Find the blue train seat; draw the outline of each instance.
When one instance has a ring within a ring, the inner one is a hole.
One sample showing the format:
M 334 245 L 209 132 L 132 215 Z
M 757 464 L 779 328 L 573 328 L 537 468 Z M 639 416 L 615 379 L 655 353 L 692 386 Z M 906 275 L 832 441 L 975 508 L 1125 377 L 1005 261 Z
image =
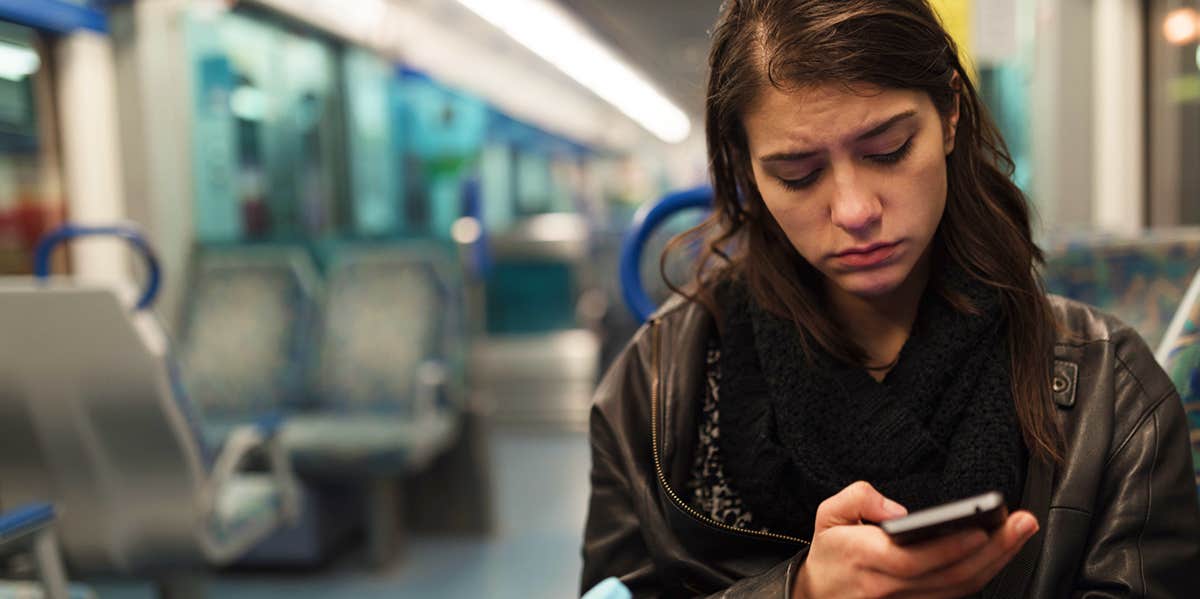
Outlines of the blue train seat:
M 303 476 L 317 478 L 354 478 L 367 481 L 368 552 L 371 563 L 383 563 L 393 550 L 399 525 L 396 519 L 402 477 L 424 470 L 458 440 L 462 403 L 461 299 L 450 279 L 450 268 L 432 246 L 343 247 L 332 253 L 327 270 L 327 291 L 324 322 L 320 336 L 319 364 L 312 389 L 319 401 L 315 409 L 289 416 L 283 439 Z
M 299 247 L 252 246 L 199 248 L 193 258 L 188 279 L 188 294 L 181 331 L 180 360 L 184 387 L 206 416 L 205 435 L 218 443 L 230 428 L 269 414 L 278 414 L 302 408 L 309 399 L 314 340 L 322 297 L 322 284 L 307 252 Z
M 208 567 L 232 562 L 296 514 L 298 493 L 276 421 L 266 420 L 234 428 L 220 447 L 209 447 L 200 431 L 204 423 L 173 375 L 167 338 L 149 310 L 132 310 L 110 286 L 57 279 L 11 278 L 0 283 L 0 327 L 7 341 L 0 345 L 0 480 L 0 504 L 8 506 L 46 498 L 62 511 L 58 533 L 68 566 L 75 572 L 126 575 L 170 582 Z M 253 452 L 266 456 L 266 472 L 247 471 L 245 461 Z M 157 278 L 157 262 L 149 258 L 151 281 Z M 146 293 L 139 305 L 147 308 L 153 293 Z
M 1156 353 L 1156 357 L 1172 379 L 1180 393 L 1188 418 L 1197 486 L 1200 493 L 1200 272 L 1192 282 Z
M 326 307 L 313 393 L 319 398 L 319 410 L 290 417 L 286 438 L 301 471 L 401 472 L 421 469 L 454 439 L 460 391 L 451 389 L 452 383 L 460 382 L 461 350 L 456 347 L 462 312 L 451 289 L 447 267 L 434 248 L 410 247 L 345 248 L 333 255 L 328 270 Z
M 1156 347 L 1162 339 L 1168 324 L 1177 312 L 1191 278 L 1200 266 L 1200 228 L 1161 231 L 1150 231 L 1131 237 L 1097 234 L 1063 237 L 1046 244 L 1047 262 L 1044 275 L 1047 291 L 1094 305 L 1113 314 L 1136 329 L 1151 347 Z

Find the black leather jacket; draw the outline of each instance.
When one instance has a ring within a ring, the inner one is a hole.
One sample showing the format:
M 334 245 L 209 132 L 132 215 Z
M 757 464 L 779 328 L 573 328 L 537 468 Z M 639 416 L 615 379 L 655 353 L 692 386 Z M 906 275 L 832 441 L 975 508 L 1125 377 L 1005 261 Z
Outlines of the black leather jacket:
M 1036 460 L 1030 462 L 1021 505 L 1037 517 L 1042 529 L 985 589 L 986 598 L 1200 597 L 1200 515 L 1184 412 L 1176 391 L 1143 341 L 1128 327 L 1087 306 L 1053 296 L 1052 308 L 1069 333 L 1056 343 L 1053 394 L 1068 446 L 1065 463 L 1053 469 Z M 704 355 L 712 321 L 702 307 L 675 298 L 642 328 L 602 381 L 591 413 L 592 485 L 583 550 L 583 590 L 610 576 L 618 576 L 639 597 L 788 598 L 791 579 L 807 554 L 807 540 L 729 527 L 692 510 L 685 496 L 697 434 L 697 418 L 704 381 Z

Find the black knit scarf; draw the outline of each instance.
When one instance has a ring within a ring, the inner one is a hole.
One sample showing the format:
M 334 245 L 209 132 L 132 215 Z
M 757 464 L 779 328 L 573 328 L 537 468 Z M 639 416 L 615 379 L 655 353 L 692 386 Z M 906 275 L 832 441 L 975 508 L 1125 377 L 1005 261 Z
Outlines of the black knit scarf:
M 991 490 L 1003 491 L 1010 506 L 1017 506 L 1024 477 L 1025 450 L 1011 397 L 1009 357 L 998 294 L 960 274 L 948 278 L 947 287 L 964 293 L 983 314 L 976 316 L 960 313 L 932 290 L 923 297 L 913 330 L 895 367 L 880 384 L 863 367 L 839 362 L 813 342 L 814 362 L 808 363 L 801 348 L 799 329 L 792 322 L 773 316 L 755 302 L 743 284 L 731 283 L 719 291 L 726 319 L 721 341 L 720 447 L 726 472 L 760 527 L 810 539 L 818 504 L 857 480 L 865 480 L 912 511 Z

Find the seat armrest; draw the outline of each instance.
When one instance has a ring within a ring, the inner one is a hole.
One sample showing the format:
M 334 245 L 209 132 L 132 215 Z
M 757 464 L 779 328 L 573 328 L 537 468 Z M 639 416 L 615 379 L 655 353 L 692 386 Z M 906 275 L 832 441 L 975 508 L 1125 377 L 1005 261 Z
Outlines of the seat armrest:
M 67 579 L 53 532 L 55 513 L 52 503 L 31 503 L 11 511 L 0 514 L 0 554 L 18 551 L 32 550 L 33 555 L 44 594 L 48 599 L 67 599 L 69 595 Z
M 415 399 L 413 417 L 419 422 L 436 418 L 438 410 L 437 404 L 439 396 L 444 394 L 449 382 L 448 372 L 444 362 L 437 360 L 425 360 L 417 368 Z
M 48 528 L 53 524 L 55 517 L 53 506 L 48 503 L 34 503 L 0 514 L 0 549 L 5 549 L 12 543 L 20 542 L 30 536 Z
M 270 474 L 279 488 L 283 518 L 287 522 L 294 522 L 300 511 L 300 491 L 290 459 L 281 441 L 282 418 L 275 416 L 261 418 L 254 423 L 236 427 L 229 435 L 204 486 L 201 499 L 202 511 L 206 518 L 215 513 L 220 492 L 240 470 L 247 457 L 260 450 L 264 451 L 268 461 Z

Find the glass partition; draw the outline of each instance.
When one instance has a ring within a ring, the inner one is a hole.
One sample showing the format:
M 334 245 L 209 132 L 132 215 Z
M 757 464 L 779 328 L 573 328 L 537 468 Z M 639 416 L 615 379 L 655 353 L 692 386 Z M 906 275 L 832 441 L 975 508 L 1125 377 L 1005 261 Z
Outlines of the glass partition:
M 56 127 L 57 122 L 52 93 L 53 81 L 44 40 L 32 29 L 0 21 L 0 274 L 28 274 L 32 266 L 32 251 L 41 235 L 62 221 L 65 203 L 63 195 Z

